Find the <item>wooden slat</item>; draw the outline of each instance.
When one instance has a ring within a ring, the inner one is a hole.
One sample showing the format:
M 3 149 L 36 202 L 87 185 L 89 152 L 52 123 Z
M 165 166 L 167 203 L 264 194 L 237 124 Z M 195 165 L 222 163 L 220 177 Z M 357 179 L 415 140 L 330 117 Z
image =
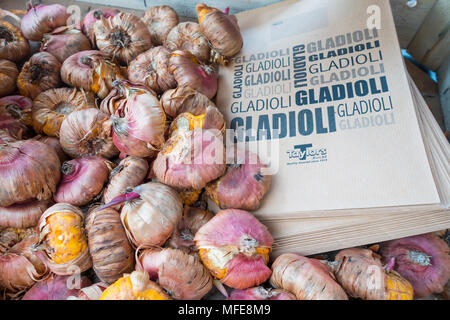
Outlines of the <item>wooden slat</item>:
M 408 47 L 409 53 L 417 60 L 431 69 L 437 70 L 444 60 L 450 53 L 450 36 L 449 32 L 450 20 L 450 1 L 446 0 L 438 0 L 438 1 L 428 15 L 421 27 Z
M 130 8 L 138 10 L 145 10 L 153 6 L 162 5 L 168 5 L 174 8 L 180 16 L 191 18 L 197 18 L 195 7 L 197 3 L 204 2 L 211 6 L 223 9 L 229 5 L 231 14 L 260 7 L 269 5 L 281 1 L 279 0 L 230 0 L 226 1 L 216 0 L 201 1 L 195 0 L 124 0 L 79 0 L 76 2 L 87 2 L 125 8 Z
M 410 75 L 413 79 L 421 93 L 436 120 L 440 126 L 443 131 L 445 131 L 445 128 L 439 93 L 438 84 L 431 79 L 428 74 L 408 60 L 405 59 L 406 66 Z
M 407 48 L 409 44 L 421 26 L 426 17 L 437 1 L 438 0 L 418 0 L 416 6 L 412 7 L 409 7 L 406 0 L 389 0 L 392 8 L 394 20 L 401 48 Z

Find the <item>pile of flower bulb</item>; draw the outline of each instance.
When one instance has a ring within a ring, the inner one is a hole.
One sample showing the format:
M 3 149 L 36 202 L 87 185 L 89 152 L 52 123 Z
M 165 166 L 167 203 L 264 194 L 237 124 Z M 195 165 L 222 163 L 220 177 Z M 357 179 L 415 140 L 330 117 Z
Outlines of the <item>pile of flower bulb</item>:
M 415 289 L 420 296 L 444 290 L 449 274 L 448 246 L 437 236 L 428 236 L 407 241 L 382 244 L 381 254 L 360 248 L 339 253 L 334 261 L 287 254 L 276 257 L 272 255 L 273 239 L 268 229 L 254 214 L 263 204 L 272 182 L 262 158 L 247 150 L 234 150 L 232 160 L 224 145 L 226 120 L 215 100 L 218 89 L 218 72 L 242 49 L 243 41 L 237 19 L 228 11 L 199 3 L 196 7 L 197 21 L 180 22 L 177 11 L 166 5 L 152 7 L 140 16 L 114 8 L 91 8 L 74 25 L 65 6 L 58 4 L 31 5 L 12 12 L 0 9 L 0 221 L 0 299 L 49 300 L 195 300 L 215 298 L 245 300 L 346 299 L 352 298 L 383 299 L 411 299 Z M 377 292 L 368 290 L 367 264 L 376 265 L 383 276 Z

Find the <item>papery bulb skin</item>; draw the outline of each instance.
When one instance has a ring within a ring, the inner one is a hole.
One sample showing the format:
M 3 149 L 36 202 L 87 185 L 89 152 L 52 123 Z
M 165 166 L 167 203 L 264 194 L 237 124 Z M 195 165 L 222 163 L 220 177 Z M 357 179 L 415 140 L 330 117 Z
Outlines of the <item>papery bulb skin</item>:
M 166 114 L 172 118 L 176 118 L 179 114 L 184 113 L 190 113 L 194 115 L 199 115 L 205 112 L 208 107 L 215 107 L 215 104 L 203 94 L 195 90 L 188 86 L 180 86 L 175 89 L 167 90 L 161 97 L 160 102 L 163 107 Z
M 224 284 L 236 289 L 245 289 L 262 284 L 269 278 L 272 272 L 267 266 L 269 259 L 269 254 L 272 247 L 273 239 L 266 227 L 262 224 L 251 214 L 242 210 L 229 209 L 220 211 L 207 223 L 200 228 L 196 234 L 194 240 L 196 246 L 199 250 L 199 254 L 202 261 L 212 274 Z
M 9 114 L 9 116 L 19 121 L 27 126 L 32 126 L 32 122 L 31 113 L 33 101 L 29 98 L 24 96 L 18 95 L 14 95 L 10 96 L 0 98 L 0 113 L 4 111 Z
M 17 86 L 21 95 L 34 99 L 42 92 L 50 89 L 59 87 L 61 84 L 60 72 L 61 68 L 61 64 L 56 57 L 47 52 L 40 52 L 33 55 L 23 66 L 17 80 Z
M 181 220 L 178 224 L 176 228 L 168 242 L 168 245 L 173 248 L 183 250 L 189 253 L 197 252 L 194 241 L 194 237 L 198 230 L 206 223 L 213 218 L 214 215 L 211 211 L 185 205 L 183 212 L 183 216 Z
M 211 290 L 212 286 L 212 278 L 207 269 L 202 264 L 198 258 L 181 250 L 169 248 L 159 249 L 158 247 L 144 250 L 138 254 L 137 270 L 144 270 L 149 273 L 151 279 L 153 279 L 172 296 L 175 300 L 199 300 Z
M 96 22 L 93 27 L 97 46 L 100 50 L 117 59 L 121 63 L 126 65 L 134 59 L 141 53 L 147 50 L 153 46 L 150 33 L 144 22 L 136 16 L 130 13 L 121 12 L 116 15 L 105 19 L 104 17 Z
M 381 244 L 380 252 L 384 261 L 388 261 L 394 258 L 395 260 L 394 270 L 398 272 L 401 276 L 411 283 L 414 289 L 414 296 L 417 298 L 425 297 L 433 293 L 439 293 L 443 291 L 450 277 L 450 250 L 446 242 L 434 234 L 425 234 L 389 241 Z
M 158 94 L 161 94 L 168 90 L 176 87 L 177 83 L 173 76 L 169 71 L 169 64 L 170 54 L 169 50 L 162 46 L 154 47 L 140 54 L 134 60 L 130 62 L 128 69 L 128 77 L 131 82 L 145 85 L 154 91 Z
M 65 60 L 61 68 L 61 77 L 63 82 L 70 86 L 81 88 L 87 91 L 92 91 L 101 99 L 105 98 L 113 87 L 113 81 L 124 79 L 123 71 L 121 69 L 109 55 L 97 50 L 88 50 L 76 53 Z
M 119 152 L 113 143 L 111 123 L 107 115 L 94 108 L 80 110 L 71 112 L 63 121 L 60 128 L 60 141 L 63 149 L 70 157 L 75 158 L 92 155 L 95 155 L 107 158 L 107 159 L 115 157 Z
M 97 156 L 90 156 L 83 158 L 79 158 L 64 162 L 62 165 L 62 177 L 56 193 L 54 197 L 55 202 L 68 203 L 77 206 L 83 206 L 89 203 L 101 191 L 109 176 L 110 170 L 104 158 Z
M 16 203 L 5 207 L 0 207 L 0 227 L 27 228 L 36 226 L 39 219 L 43 212 L 54 203 L 51 199 L 38 201 L 39 200 L 31 200 L 23 202 Z
M 138 199 L 127 201 L 124 205 L 121 211 L 121 220 L 124 226 L 129 240 L 135 247 L 142 246 L 158 246 L 163 245 L 173 232 L 182 216 L 182 205 L 180 197 L 177 192 L 168 186 L 157 182 L 149 182 L 138 186 L 133 189 L 133 192 L 139 195 Z
M 73 280 L 71 276 L 64 276 L 52 274 L 48 278 L 42 281 L 38 282 L 23 296 L 21 300 L 66 300 L 70 296 L 77 296 L 82 288 L 87 287 L 91 285 L 91 280 L 85 276 L 81 276 L 79 281 L 79 287 L 75 288 L 71 288 L 69 285 Z
M 21 229 L 7 228 L 0 231 L 0 285 L 6 296 L 13 295 L 30 288 L 35 282 L 40 280 L 48 274 L 48 270 L 44 263 L 31 251 L 31 245 L 37 241 L 38 237 L 34 229 Z
M 390 265 L 382 266 L 379 256 L 369 249 L 357 248 L 352 248 L 339 251 L 335 258 L 335 262 L 329 263 L 334 273 L 337 280 L 350 296 L 367 300 L 413 300 L 413 290 L 410 283 L 396 272 L 392 270 Z
M 261 200 L 268 191 L 271 183 L 271 176 L 264 174 L 264 170 L 268 167 L 262 163 L 257 155 L 248 151 L 243 151 L 237 150 L 236 157 L 234 163 L 229 166 L 225 175 L 214 181 L 206 186 L 206 190 L 211 199 L 222 209 L 233 208 L 237 208 L 250 211 L 257 210 L 260 206 Z
M 25 38 L 34 41 L 40 41 L 45 33 L 47 33 L 61 26 L 65 26 L 70 15 L 65 7 L 59 4 L 45 5 L 47 4 L 41 4 L 30 8 L 21 21 L 21 30 Z
M 205 130 L 209 129 L 216 130 L 224 134 L 226 125 L 225 120 L 221 112 L 214 106 L 208 106 L 204 112 L 196 115 L 191 113 L 182 113 L 175 118 L 171 123 L 169 130 L 169 134 L 170 136 L 174 135 L 174 132 L 178 130 L 183 130 L 205 129 Z
M 0 59 L 5 59 L 14 62 L 19 62 L 27 58 L 30 54 L 30 47 L 27 39 L 25 39 L 20 29 L 13 25 L 5 21 L 0 21 L 0 38 L 3 42 L 0 48 Z
M 85 287 L 79 290 L 78 296 L 71 296 L 67 297 L 67 300 L 100 300 L 100 298 L 104 291 L 108 286 L 108 283 L 99 282 L 87 287 Z
M 124 155 L 143 157 L 154 156 L 162 147 L 164 143 L 164 136 L 166 117 L 164 112 L 155 93 L 151 90 L 142 85 L 136 85 L 124 80 L 113 82 L 118 90 L 112 91 L 108 97 L 103 101 L 100 107 L 104 112 L 110 112 L 112 125 L 112 135 L 114 143 L 118 150 Z
M 70 56 L 78 52 L 87 50 L 91 50 L 91 45 L 89 39 L 79 30 L 73 26 L 63 26 L 54 30 L 50 33 L 44 34 L 41 44 L 40 52 L 49 52 L 54 56 L 62 63 Z
M 7 113 L 3 110 L 0 110 L 0 130 L 15 140 L 19 140 L 32 138 L 35 133 L 20 121 L 13 118 Z
M 272 288 L 267 289 L 261 286 L 257 287 L 254 287 L 242 290 L 237 289 L 232 291 L 232 292 L 227 300 L 297 300 L 295 296 L 287 291 L 282 289 L 270 289 Z
M 68 155 L 64 152 L 60 143 L 59 139 L 55 137 L 43 136 L 37 136 L 36 139 L 38 141 L 44 143 L 52 148 L 56 153 L 61 163 L 61 164 L 68 160 L 70 160 L 69 159 Z
M 149 279 L 149 275 L 144 271 L 134 271 L 130 274 L 126 274 L 104 290 L 100 300 L 171 300 L 170 296 L 166 294 L 164 290 L 154 282 Z
M 203 3 L 198 3 L 196 9 L 200 26 L 202 32 L 210 42 L 213 50 L 211 58 L 213 62 L 225 65 L 229 62 L 227 58 L 234 56 L 241 51 L 243 45 L 243 41 L 239 26 L 236 17 L 232 15 L 229 15 L 216 8 L 207 6 Z
M 167 5 L 163 5 L 159 6 L 154 6 L 150 8 L 146 11 L 142 20 L 147 26 L 150 32 L 151 36 L 151 42 L 155 45 L 163 45 L 169 33 L 172 29 L 178 25 L 179 21 L 178 15 L 174 9 Z
M 16 88 L 16 83 L 19 73 L 16 65 L 12 62 L 4 59 L 0 59 L 0 97 L 3 97 L 13 93 Z
M 110 8 L 97 8 L 88 12 L 85 16 L 82 23 L 82 29 L 84 33 L 89 39 L 91 42 L 92 46 L 95 46 L 95 35 L 93 31 L 93 27 L 95 23 L 103 17 L 106 18 L 112 17 L 118 14 L 120 11 L 116 9 Z
M 123 226 L 120 219 L 120 213 L 111 208 L 107 208 L 103 210 L 90 212 L 86 220 L 86 227 L 89 249 L 93 264 L 93 269 L 100 280 L 108 284 L 112 284 L 126 273 L 134 271 L 134 251 L 128 240 Z
M 207 183 L 221 176 L 225 172 L 226 168 L 224 155 L 225 155 L 222 136 L 217 130 L 208 130 L 196 129 L 183 131 L 180 130 L 167 141 L 153 164 L 153 170 L 157 178 L 162 182 L 176 188 L 199 190 L 206 186 Z
M 16 95 L 11 96 L 6 96 L 0 99 L 0 130 L 6 131 L 11 137 L 19 140 L 24 139 L 28 139 L 34 136 L 34 132 L 31 130 L 32 126 L 31 112 L 32 100 L 27 97 Z M 0 65 L 2 64 L 0 60 Z
M 217 89 L 217 75 L 216 71 L 212 66 L 200 63 L 198 61 L 192 53 L 188 51 L 176 50 L 171 53 L 170 64 L 169 70 L 173 74 L 178 86 L 188 86 L 198 91 L 211 99 L 216 95 Z
M 182 22 L 177 25 L 171 29 L 163 45 L 172 51 L 179 50 L 183 50 L 191 52 L 195 57 L 199 61 L 203 63 L 208 63 L 210 58 L 210 54 L 211 50 L 207 39 L 201 32 L 199 24 L 195 22 L 190 21 L 186 22 Z
M 92 261 L 89 253 L 87 239 L 85 235 L 84 224 L 84 216 L 82 212 L 78 207 L 65 203 L 57 203 L 46 210 L 40 218 L 38 222 L 37 228 L 39 236 L 39 241 L 33 245 L 36 250 L 42 250 L 47 265 L 53 273 L 60 275 L 71 275 L 77 272 L 80 273 L 85 271 L 92 267 Z
M 124 159 L 111 171 L 108 183 L 103 193 L 103 203 L 109 203 L 114 198 L 143 183 L 149 170 L 149 165 L 147 161 L 142 158 L 129 156 Z M 120 208 L 120 206 L 116 206 L 115 208 Z
M 95 98 L 92 92 L 87 92 L 74 88 L 59 88 L 55 89 L 50 89 L 40 93 L 33 101 L 32 115 L 33 127 L 38 134 L 42 134 L 59 137 L 59 131 L 62 123 L 66 116 L 73 111 L 91 108 L 97 108 L 95 104 Z
M 21 140 L 4 145 L 0 145 L 0 207 L 6 207 L 13 204 L 33 200 L 48 200 L 52 198 L 60 179 L 60 170 L 61 164 L 55 151 L 50 147 L 43 143 L 32 140 L 19 141 Z
M 330 269 L 323 263 L 319 260 L 305 257 L 295 254 L 282 254 L 276 258 L 271 267 L 273 271 L 270 280 L 272 286 L 286 290 L 295 295 L 298 300 L 349 300 L 343 288 L 336 282 Z
M 341 250 L 336 256 L 334 261 L 339 264 L 334 268 L 336 269 L 335 273 L 336 279 L 347 292 L 350 296 L 367 300 L 384 300 L 385 296 L 386 279 L 384 270 L 380 260 L 375 255 L 370 249 L 352 248 L 350 249 Z
M 7 130 L 0 127 L 0 144 L 6 144 L 15 142 L 19 140 L 21 140 L 16 137 L 15 137 L 8 132 Z

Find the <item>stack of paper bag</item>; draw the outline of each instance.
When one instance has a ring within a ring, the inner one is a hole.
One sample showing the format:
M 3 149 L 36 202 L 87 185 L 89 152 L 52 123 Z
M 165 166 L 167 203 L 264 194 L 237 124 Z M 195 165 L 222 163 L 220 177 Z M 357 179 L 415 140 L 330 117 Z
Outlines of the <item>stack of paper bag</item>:
M 219 89 L 216 102 L 226 118 L 228 126 L 227 141 L 256 152 L 270 166 L 266 174 L 273 174 L 271 188 L 257 211 L 253 212 L 271 231 L 275 240 L 273 253 L 294 252 L 306 255 L 450 228 L 450 146 L 417 89 L 405 70 L 390 8 L 388 1 L 350 0 L 303 0 L 283 2 L 267 7 L 236 14 L 245 44 L 240 54 L 232 59 L 227 67 L 220 68 Z

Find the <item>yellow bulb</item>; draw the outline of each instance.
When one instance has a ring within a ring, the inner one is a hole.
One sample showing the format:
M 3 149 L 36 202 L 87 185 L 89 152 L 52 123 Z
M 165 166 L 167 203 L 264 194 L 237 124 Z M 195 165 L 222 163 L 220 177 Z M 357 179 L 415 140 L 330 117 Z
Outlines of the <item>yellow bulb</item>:
M 64 263 L 70 261 L 79 256 L 87 249 L 87 241 L 83 231 L 81 217 L 72 213 L 58 212 L 49 216 L 46 220 L 47 225 L 50 231 L 46 236 L 47 252 L 51 258 L 52 261 L 56 263 Z

